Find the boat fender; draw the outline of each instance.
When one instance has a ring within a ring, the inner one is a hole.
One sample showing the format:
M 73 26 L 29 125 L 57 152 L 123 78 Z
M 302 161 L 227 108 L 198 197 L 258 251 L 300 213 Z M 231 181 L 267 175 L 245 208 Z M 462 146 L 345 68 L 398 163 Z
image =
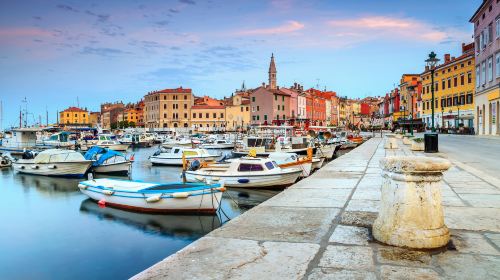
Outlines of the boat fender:
M 215 189 L 221 192 L 225 192 L 226 190 L 226 188 L 222 186 L 218 188 Z
M 114 194 L 114 191 L 112 190 L 103 190 L 103 194 L 108 195 L 109 195 L 109 196 Z
M 175 192 L 177 193 L 172 193 L 172 197 L 175 198 L 188 198 L 190 194 L 189 192 Z
M 157 202 L 161 200 L 161 195 L 154 195 L 156 196 L 151 196 L 146 198 L 146 202 L 151 203 Z
M 33 169 L 39 169 L 39 166 L 35 165 L 30 167 Z
M 238 179 L 238 183 L 248 183 L 251 181 L 248 179 Z
M 20 169 L 25 169 L 25 166 L 20 166 Z
M 99 207 L 104 208 L 106 205 L 106 201 L 102 199 L 98 201 L 98 203 Z
M 83 190 L 87 189 L 89 187 L 87 185 L 79 184 L 78 187 Z
M 58 167 L 55 165 L 50 165 L 46 168 L 52 169 L 56 169 Z

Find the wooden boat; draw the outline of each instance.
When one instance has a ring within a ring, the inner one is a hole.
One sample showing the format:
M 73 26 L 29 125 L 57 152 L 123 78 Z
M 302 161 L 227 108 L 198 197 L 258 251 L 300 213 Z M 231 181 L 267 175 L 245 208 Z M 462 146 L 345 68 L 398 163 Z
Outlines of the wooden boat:
M 285 169 L 281 168 L 274 162 L 267 158 L 244 157 L 232 159 L 230 162 L 219 164 L 210 164 L 206 167 L 198 169 L 194 168 L 192 163 L 190 170 L 185 171 L 186 178 L 189 182 L 212 181 L 217 181 L 224 182 L 224 185 L 228 187 L 253 188 L 270 187 L 281 187 L 288 186 L 294 183 L 302 173 L 302 170 L 298 168 L 289 168 Z
M 196 148 L 180 147 L 174 147 L 169 151 L 165 151 L 161 149 L 153 154 L 150 158 L 151 163 L 154 165 L 166 165 L 183 166 L 183 157 L 188 160 L 192 160 L 196 159 L 208 161 L 213 160 L 220 156 L 211 154 L 205 149 Z
M 123 154 L 112 150 L 95 146 L 85 153 L 84 157 L 88 160 L 92 160 L 92 170 L 97 173 L 118 174 L 129 174 L 132 162 L 132 161 Z
M 149 183 L 138 181 L 133 181 L 110 179 L 92 179 L 78 183 L 79 190 L 101 205 L 138 211 L 151 212 L 204 212 L 213 213 L 219 208 L 223 193 L 226 189 L 220 184 L 190 183 L 184 183 L 180 182 L 163 184 L 161 183 Z
M 279 167 L 284 169 L 291 168 L 299 168 L 303 171 L 300 177 L 308 177 L 312 170 L 312 148 L 311 150 L 311 156 L 304 157 L 300 157 L 296 154 L 292 153 L 276 152 L 270 153 L 268 158 L 273 161 L 277 163 Z
M 83 177 L 91 165 L 92 161 L 85 159 L 82 154 L 71 150 L 49 149 L 41 152 L 32 159 L 19 159 L 13 163 L 14 170 L 20 173 L 39 175 L 51 176 L 74 177 Z
M 321 168 L 322 167 L 323 167 L 325 160 L 325 158 L 324 157 L 318 158 L 317 157 L 313 157 L 312 162 L 312 170 L 316 170 Z

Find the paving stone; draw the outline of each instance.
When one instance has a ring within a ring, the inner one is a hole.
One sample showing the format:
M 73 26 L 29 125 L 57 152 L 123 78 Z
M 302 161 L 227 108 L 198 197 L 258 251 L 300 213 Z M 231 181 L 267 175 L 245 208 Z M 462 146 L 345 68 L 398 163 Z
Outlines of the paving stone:
M 455 247 L 459 253 L 489 254 L 494 255 L 500 255 L 500 252 L 495 249 L 485 238 L 482 234 L 478 233 L 466 232 L 453 230 L 451 238 Z
M 266 206 L 272 206 L 295 207 L 332 207 L 343 208 L 352 190 L 350 189 L 319 189 L 291 188 L 284 191 L 271 200 L 268 200 L 261 205 Z
M 379 263 L 388 264 L 392 264 L 404 266 L 427 267 L 431 265 L 431 257 L 429 252 L 424 251 L 412 250 L 408 249 L 389 246 L 379 247 L 376 255 Z
M 454 191 L 458 194 L 485 194 L 500 195 L 500 191 L 494 187 L 490 186 L 484 186 L 486 187 L 474 188 L 459 188 L 453 187 Z
M 445 223 L 449 228 L 454 229 L 460 229 L 476 231 L 489 231 L 500 232 L 500 209 L 496 208 L 465 207 L 448 207 L 444 206 L 445 219 Z
M 370 228 L 372 227 L 373 223 L 377 217 L 378 213 L 368 212 L 351 211 L 347 211 L 342 214 L 340 223 L 344 225 L 348 225 L 355 226 Z
M 403 280 L 410 279 L 427 279 L 425 280 L 442 279 L 437 272 L 431 269 L 399 266 L 382 265 L 380 268 L 380 273 L 381 279 L 392 279 L 396 280 L 399 279 Z
M 377 212 L 379 211 L 380 201 L 361 199 L 351 199 L 346 209 L 346 211 L 354 211 L 373 212 Z
M 452 195 L 454 196 L 442 196 L 442 205 L 447 206 L 469 206 L 463 202 L 457 195 Z
M 367 228 L 351 226 L 337 225 L 334 231 L 329 240 L 329 242 L 333 242 L 345 244 L 362 245 L 368 245 L 368 241 L 370 240 L 369 232 Z
M 359 172 L 357 173 L 365 172 L 366 166 L 340 166 L 334 165 L 336 166 L 329 166 L 325 167 L 325 171 L 332 171 L 349 172 Z
M 355 270 L 374 270 L 373 252 L 371 247 L 357 246 L 349 246 L 329 245 L 321 258 L 319 265 L 321 267 L 339 268 Z
M 355 191 L 352 197 L 352 199 L 360 200 L 364 199 L 365 200 L 377 200 L 377 201 L 381 199 L 381 191 L 377 188 L 360 188 L 358 187 Z
M 296 242 L 319 243 L 330 227 L 332 222 L 339 212 L 339 209 L 333 208 L 304 208 L 282 207 L 269 207 L 261 205 L 251 210 L 252 218 L 244 218 L 250 212 L 247 212 L 234 219 L 229 223 L 209 233 L 208 236 L 248 239 L 266 241 L 283 241 Z
M 500 248 L 500 234 L 498 233 L 485 233 L 486 238 L 487 238 L 492 242 L 499 248 Z
M 498 279 L 500 272 L 500 257 L 496 256 L 492 256 L 468 254 L 464 254 L 448 252 L 434 256 L 436 261 L 436 265 L 443 270 L 448 279 Z
M 327 268 L 314 268 L 308 278 L 310 280 L 373 280 L 377 279 L 375 272 L 363 271 L 357 271 L 341 269 Z
M 328 179 L 324 178 L 316 178 L 308 177 L 307 179 L 303 180 L 296 184 L 290 188 L 316 188 L 320 189 L 331 188 L 346 188 L 351 189 L 355 187 L 359 180 L 359 178 L 332 178 Z
M 478 205 L 476 206 L 483 207 L 491 207 L 500 208 L 500 195 L 486 194 L 459 194 L 459 196 L 473 206 Z
M 304 276 L 309 262 L 313 259 L 319 248 L 317 244 L 297 243 L 265 242 L 261 244 L 255 241 L 224 238 L 218 238 L 206 237 L 201 239 L 136 276 L 132 279 L 254 279 L 268 279 L 271 274 L 276 279 L 299 279 Z

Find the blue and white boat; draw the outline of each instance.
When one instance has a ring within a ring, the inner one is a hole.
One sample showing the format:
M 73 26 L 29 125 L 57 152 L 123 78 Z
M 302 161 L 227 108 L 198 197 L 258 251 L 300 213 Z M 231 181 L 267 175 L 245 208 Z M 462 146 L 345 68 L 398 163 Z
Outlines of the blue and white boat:
M 84 156 L 86 160 L 92 160 L 92 170 L 97 173 L 118 174 L 127 174 L 130 172 L 131 164 L 132 163 L 130 159 L 127 159 L 126 155 L 116 151 L 109 149 L 103 148 L 98 146 L 94 146 L 87 151 Z
M 172 183 L 149 183 L 145 182 L 113 179 L 91 179 L 91 180 L 80 182 L 78 186 L 81 192 L 85 194 L 102 205 L 108 205 L 114 207 L 137 211 L 150 212 L 201 212 L 214 213 L 219 207 L 225 187 L 220 184 L 190 183 L 184 183 L 180 182 Z

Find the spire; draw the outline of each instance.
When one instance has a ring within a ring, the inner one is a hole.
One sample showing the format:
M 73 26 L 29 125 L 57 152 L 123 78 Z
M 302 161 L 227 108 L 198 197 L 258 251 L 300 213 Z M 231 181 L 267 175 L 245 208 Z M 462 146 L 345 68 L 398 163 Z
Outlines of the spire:
M 274 58 L 274 54 L 272 53 L 269 69 L 269 87 L 272 89 L 276 89 L 277 87 L 276 76 L 277 72 L 275 63 Z
M 239 91 L 245 92 L 246 90 L 245 81 L 242 82 L 241 90 Z

